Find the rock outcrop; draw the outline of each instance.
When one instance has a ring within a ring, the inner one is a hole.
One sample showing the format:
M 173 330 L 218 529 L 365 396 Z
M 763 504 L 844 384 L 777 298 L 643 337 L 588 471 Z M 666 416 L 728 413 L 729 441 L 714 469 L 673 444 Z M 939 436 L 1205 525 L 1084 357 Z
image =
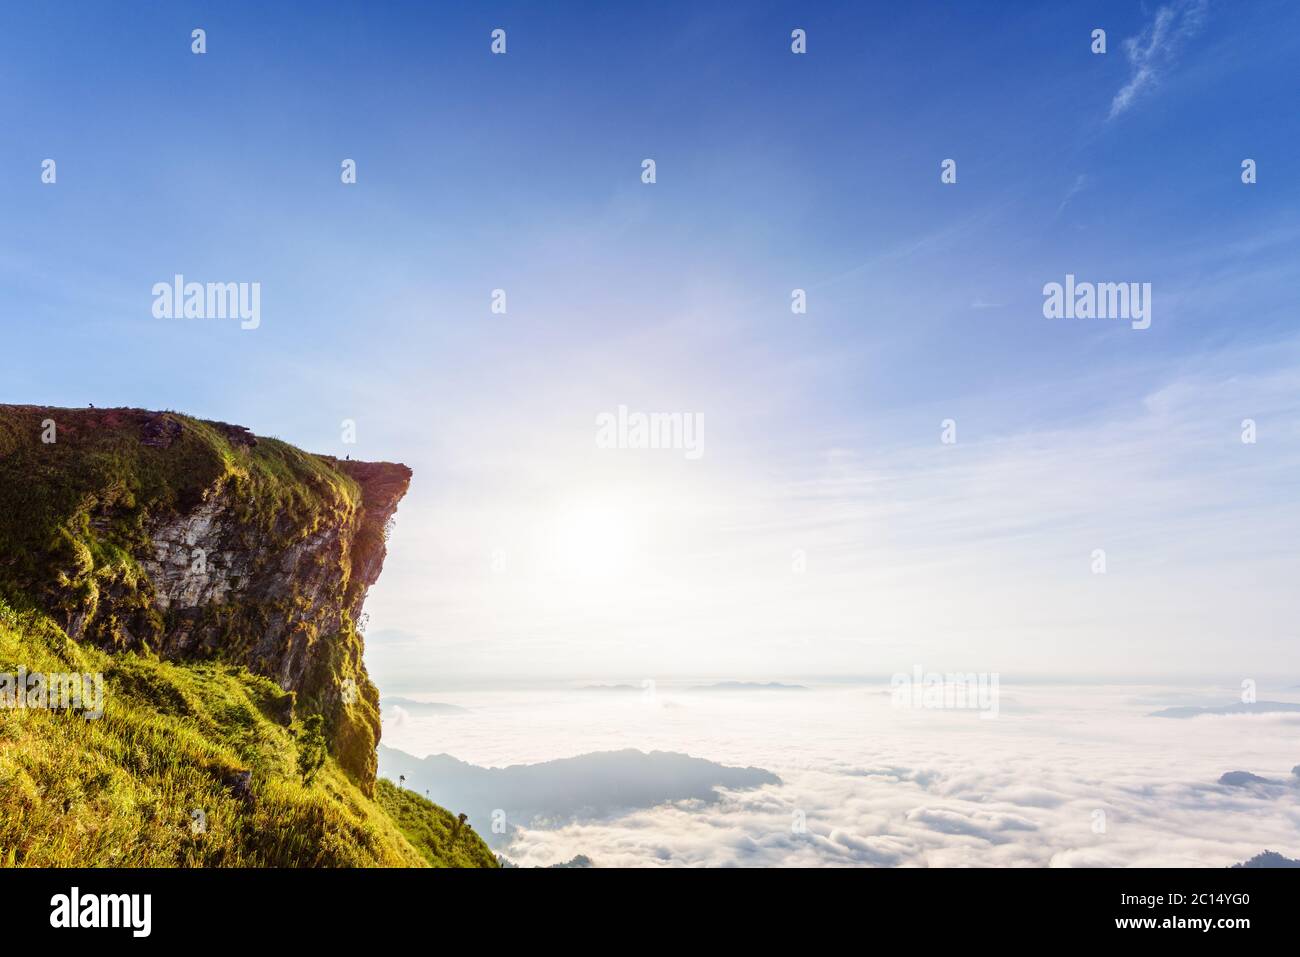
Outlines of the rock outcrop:
M 388 526 L 411 480 L 411 470 L 400 464 L 351 462 L 306 453 L 277 440 L 256 437 L 241 427 L 136 409 L 82 410 L 0 405 L 0 589 L 11 601 L 30 602 L 53 615 L 72 638 L 110 649 L 143 651 L 174 660 L 215 660 L 246 667 L 294 693 L 297 710 L 323 714 L 335 757 L 368 791 L 373 784 L 379 728 L 378 695 L 365 672 L 357 623 L 367 592 L 382 570 Z

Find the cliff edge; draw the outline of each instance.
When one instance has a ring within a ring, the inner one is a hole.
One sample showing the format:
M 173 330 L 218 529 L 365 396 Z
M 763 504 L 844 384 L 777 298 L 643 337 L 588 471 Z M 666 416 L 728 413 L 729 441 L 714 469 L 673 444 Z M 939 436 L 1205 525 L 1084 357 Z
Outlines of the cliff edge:
M 47 613 L 74 639 L 108 650 L 152 653 L 165 661 L 232 663 L 271 680 L 293 697 L 284 703 L 286 723 L 293 712 L 322 714 L 331 753 L 368 794 L 373 787 L 380 727 L 377 692 L 366 674 L 357 624 L 366 595 L 383 568 L 386 530 L 413 476 L 404 464 L 354 462 L 310 454 L 275 439 L 255 437 L 244 428 L 167 412 L 0 406 L 0 593 L 16 608 L 32 605 Z
M 412 477 L 403 464 L 353 462 L 309 454 L 233 425 L 138 409 L 80 410 L 0 405 L 0 866 L 273 867 L 388 866 L 497 867 L 496 859 L 471 826 L 447 810 L 374 775 L 380 724 L 377 693 L 366 674 L 357 619 L 383 564 L 387 529 Z

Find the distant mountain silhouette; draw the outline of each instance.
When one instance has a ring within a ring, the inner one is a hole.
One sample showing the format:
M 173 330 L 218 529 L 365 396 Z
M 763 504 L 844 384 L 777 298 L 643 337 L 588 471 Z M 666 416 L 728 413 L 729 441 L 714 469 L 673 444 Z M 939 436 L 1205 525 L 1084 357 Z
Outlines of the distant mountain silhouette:
M 806 686 L 773 682 L 761 683 L 753 682 L 731 681 L 724 681 L 709 685 L 692 687 L 688 691 L 745 691 L 756 690 L 807 691 Z
M 730 680 L 706 685 L 689 686 L 685 690 L 693 692 L 712 691 L 807 691 L 806 686 L 776 682 L 751 682 Z M 641 686 L 629 684 L 594 684 L 583 686 L 580 690 L 593 691 L 628 692 L 645 690 Z
M 1300 704 L 1281 702 L 1260 701 L 1251 704 L 1239 703 L 1224 706 L 1198 707 L 1185 706 L 1166 709 L 1152 713 L 1147 716 L 1170 718 L 1189 718 L 1201 715 L 1222 715 L 1280 713 L 1300 712 Z
M 564 862 L 548 865 L 552 869 L 594 868 L 595 866 L 589 857 L 580 854 Z M 521 866 L 501 855 L 497 855 L 497 860 L 502 869 L 517 869 Z
M 529 765 L 487 769 L 441 754 L 420 759 L 382 744 L 379 749 L 379 774 L 394 781 L 405 775 L 407 787 L 456 812 L 466 812 L 477 833 L 495 847 L 505 843 L 513 827 L 559 825 L 573 820 L 595 818 L 675 801 L 694 800 L 712 803 L 721 799 L 716 788 L 751 788 L 781 782 L 777 776 L 763 769 L 731 767 L 680 753 L 627 750 L 599 752 Z
M 470 713 L 468 709 L 455 705 L 437 702 L 426 702 L 400 697 L 383 697 L 380 702 L 381 709 L 386 709 L 390 707 L 400 707 L 409 714 L 418 715 L 445 714 L 465 714 Z
M 1220 778 L 1218 784 L 1235 787 L 1246 787 L 1254 785 L 1283 785 L 1289 782 L 1265 778 L 1249 772 L 1237 770 L 1225 773 Z
M 1233 865 L 1232 868 L 1300 868 L 1300 860 L 1288 858 L 1276 852 L 1266 850 L 1247 861 Z

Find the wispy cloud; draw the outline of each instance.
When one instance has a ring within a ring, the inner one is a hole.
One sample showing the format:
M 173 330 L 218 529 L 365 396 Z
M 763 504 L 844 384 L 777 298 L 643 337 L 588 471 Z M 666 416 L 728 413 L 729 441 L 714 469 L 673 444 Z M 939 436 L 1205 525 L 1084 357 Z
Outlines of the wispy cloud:
M 1079 173 L 1067 191 L 1060 204 L 1057 211 L 1058 216 L 1062 213 L 1073 199 L 1084 190 L 1088 182 L 1087 174 Z
M 1113 119 L 1131 107 L 1137 99 L 1156 85 L 1165 71 L 1175 63 L 1185 43 L 1199 32 L 1203 26 L 1208 12 L 1209 0 L 1179 0 L 1160 7 L 1152 20 L 1140 34 L 1125 41 L 1124 48 L 1132 70 L 1129 80 L 1117 93 L 1112 101 L 1109 117 Z

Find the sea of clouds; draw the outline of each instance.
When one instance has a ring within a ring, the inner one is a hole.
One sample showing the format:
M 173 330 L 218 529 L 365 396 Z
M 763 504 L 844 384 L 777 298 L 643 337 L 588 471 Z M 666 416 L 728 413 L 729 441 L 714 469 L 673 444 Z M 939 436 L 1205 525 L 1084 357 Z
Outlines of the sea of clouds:
M 762 767 L 779 775 L 782 783 L 722 793 L 719 802 L 685 801 L 591 818 L 576 808 L 571 821 L 523 828 L 504 851 L 519 865 L 550 865 L 583 853 L 601 866 L 1227 866 L 1269 849 L 1300 858 L 1300 739 L 1300 714 L 1205 715 L 1187 719 L 1153 717 L 1151 712 L 1176 705 L 1233 704 L 1234 689 L 1003 684 L 998 717 L 989 720 L 970 710 L 928 710 L 897 706 L 887 684 L 813 687 L 806 691 L 689 692 L 684 689 L 543 691 L 443 694 L 437 700 L 461 706 L 464 713 L 420 715 L 395 707 L 385 711 L 384 744 L 412 754 L 446 753 L 482 766 L 502 766 L 623 748 L 680 752 L 725 764 Z M 1245 786 L 1219 784 L 1220 776 L 1238 769 L 1268 780 Z M 1269 690 L 1269 699 L 1295 701 L 1297 694 Z

